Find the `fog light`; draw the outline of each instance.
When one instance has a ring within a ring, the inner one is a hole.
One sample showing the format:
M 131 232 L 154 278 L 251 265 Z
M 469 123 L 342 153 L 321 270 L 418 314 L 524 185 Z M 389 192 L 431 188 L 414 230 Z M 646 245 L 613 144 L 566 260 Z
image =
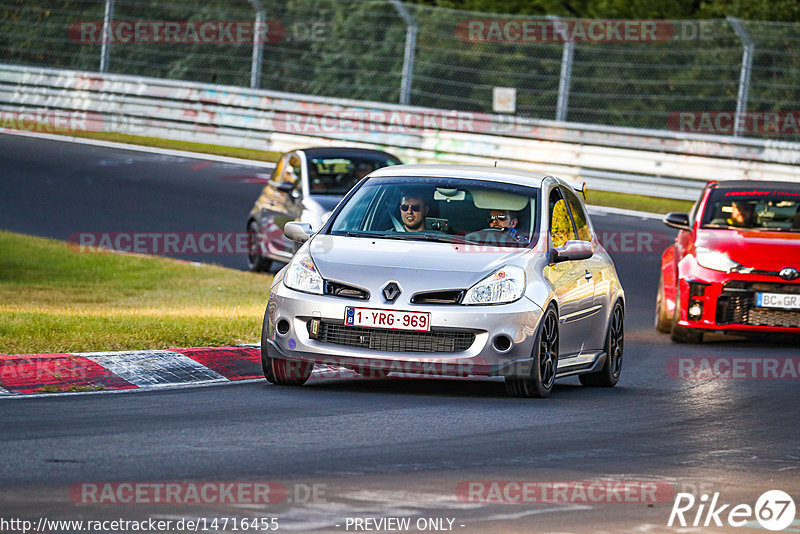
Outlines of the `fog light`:
M 507 351 L 511 348 L 512 344 L 511 338 L 502 334 L 497 336 L 493 340 L 493 346 L 497 351 L 502 353 Z
M 282 335 L 284 335 L 289 332 L 290 327 L 290 323 L 285 319 L 280 319 L 276 325 L 278 333 Z
M 698 302 L 693 302 L 690 306 L 688 310 L 688 315 L 691 320 L 696 320 L 700 319 L 702 315 L 703 309 L 702 303 Z

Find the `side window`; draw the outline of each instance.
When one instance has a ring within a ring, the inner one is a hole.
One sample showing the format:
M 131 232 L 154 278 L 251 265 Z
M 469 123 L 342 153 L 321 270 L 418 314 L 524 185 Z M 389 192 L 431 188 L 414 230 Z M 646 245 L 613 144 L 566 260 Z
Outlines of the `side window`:
M 564 200 L 556 187 L 551 192 L 549 199 L 550 213 L 550 224 L 549 233 L 554 248 L 561 248 L 567 241 L 576 239 L 572 223 L 570 219 L 565 200 Z
M 297 186 L 301 173 L 301 162 L 299 156 L 292 154 L 284 164 L 280 174 L 275 181 L 279 183 L 290 183 Z
M 575 194 L 570 191 L 565 189 L 564 194 L 569 204 L 570 209 L 577 232 L 578 240 L 585 241 L 591 241 L 591 234 L 587 220 L 587 216 L 579 198 Z
M 282 157 L 278 162 L 269 180 L 272 182 L 278 183 L 280 177 L 283 173 L 287 162 L 287 157 Z

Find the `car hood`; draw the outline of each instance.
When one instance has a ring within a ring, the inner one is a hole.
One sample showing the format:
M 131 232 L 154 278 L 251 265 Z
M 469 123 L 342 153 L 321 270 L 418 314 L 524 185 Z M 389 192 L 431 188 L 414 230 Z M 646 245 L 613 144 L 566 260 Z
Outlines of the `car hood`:
M 468 288 L 490 273 L 522 255 L 532 253 L 527 249 L 506 249 L 476 250 L 461 244 L 323 235 L 316 235 L 310 244 L 309 250 L 320 273 L 326 279 L 349 283 L 375 291 L 389 281 L 398 281 L 405 292 Z
M 732 260 L 737 262 L 745 267 L 760 270 L 779 271 L 783 268 L 788 267 L 800 268 L 800 233 L 735 230 L 708 229 L 698 231 L 696 245 L 727 253 Z

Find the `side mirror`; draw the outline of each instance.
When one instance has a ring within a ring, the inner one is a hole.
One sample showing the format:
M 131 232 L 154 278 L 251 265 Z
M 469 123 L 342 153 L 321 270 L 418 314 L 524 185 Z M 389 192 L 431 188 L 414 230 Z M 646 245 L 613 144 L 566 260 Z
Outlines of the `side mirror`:
M 295 185 L 290 182 L 280 182 L 274 184 L 277 190 L 287 193 L 291 193 L 295 189 Z
M 576 241 L 572 240 L 567 242 L 559 249 L 555 249 L 553 257 L 555 263 L 565 261 L 572 261 L 588 259 L 592 257 L 593 253 L 592 243 L 585 241 Z
M 313 235 L 313 231 L 311 225 L 307 223 L 295 222 L 287 222 L 284 227 L 284 235 L 291 240 L 300 243 L 304 243 Z
M 667 214 L 663 220 L 664 224 L 669 227 L 674 228 L 680 230 L 690 231 L 691 230 L 689 218 L 689 215 L 685 213 L 680 213 L 672 212 Z

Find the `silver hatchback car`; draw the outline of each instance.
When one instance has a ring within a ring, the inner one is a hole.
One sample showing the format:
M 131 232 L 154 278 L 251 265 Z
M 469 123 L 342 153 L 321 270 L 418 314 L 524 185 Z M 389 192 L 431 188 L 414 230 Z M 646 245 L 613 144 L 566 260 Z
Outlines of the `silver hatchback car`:
M 551 393 L 555 379 L 577 374 L 584 385 L 613 387 L 620 378 L 624 342 L 624 293 L 611 259 L 599 242 L 581 199 L 568 184 L 550 175 L 499 168 L 445 165 L 399 165 L 376 170 L 354 187 L 316 234 L 306 223 L 286 223 L 285 235 L 303 244 L 286 266 L 275 275 L 263 323 L 261 351 L 265 378 L 276 385 L 300 385 L 306 382 L 316 364 L 341 366 L 372 377 L 393 373 L 432 376 L 503 376 L 510 395 L 544 398 Z

